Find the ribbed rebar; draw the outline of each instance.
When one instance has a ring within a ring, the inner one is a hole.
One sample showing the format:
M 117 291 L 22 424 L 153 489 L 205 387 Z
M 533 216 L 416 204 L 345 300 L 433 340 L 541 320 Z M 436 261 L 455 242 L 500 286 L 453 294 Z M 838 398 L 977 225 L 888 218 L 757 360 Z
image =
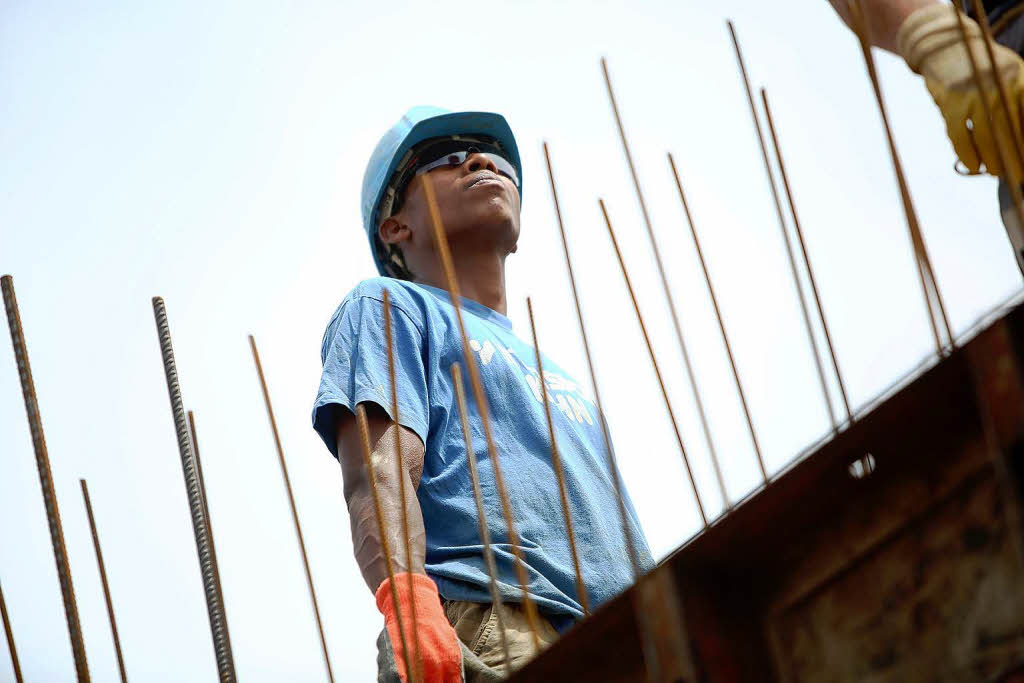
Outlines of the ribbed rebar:
M 98 532 L 87 484 L 85 479 L 79 479 L 94 546 L 106 606 L 110 623 L 120 675 L 122 683 L 127 683 L 126 671 L 114 611 L 105 565 L 101 549 Z
M 204 518 L 212 539 L 212 527 L 203 472 L 200 450 L 197 437 L 194 415 L 193 410 L 187 410 L 187 417 L 196 470 L 204 514 Z M 213 545 L 215 555 L 215 542 Z
M 83 638 L 58 506 L 27 349 L 16 298 L 12 276 L 4 275 L 0 280 L 3 297 L 32 440 L 58 576 L 78 680 L 82 683 L 88 682 L 90 677 Z
M 164 301 L 161 297 L 153 297 L 152 302 L 173 418 L 193 529 L 198 555 L 219 677 L 222 683 L 235 683 L 236 677 L 223 598 L 218 586 L 212 551 L 212 543 L 204 514 L 202 498 L 184 410 L 179 385 Z
M 201 455 L 198 441 L 194 415 L 193 411 L 189 410 L 187 416 L 193 455 L 203 509 L 204 521 L 210 540 L 210 546 L 214 575 L 218 592 L 223 596 L 223 590 L 219 568 L 219 562 L 216 549 L 216 543 L 212 527 L 212 521 L 209 509 L 207 492 L 203 472 Z

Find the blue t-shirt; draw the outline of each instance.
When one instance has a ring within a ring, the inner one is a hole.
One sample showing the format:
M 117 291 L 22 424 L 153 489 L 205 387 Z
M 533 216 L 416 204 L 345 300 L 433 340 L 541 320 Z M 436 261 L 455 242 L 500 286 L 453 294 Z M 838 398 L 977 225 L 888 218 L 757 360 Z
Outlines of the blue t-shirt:
M 484 504 L 498 571 L 498 584 L 503 600 L 521 602 L 521 593 L 478 409 L 469 386 L 455 311 L 445 290 L 389 278 L 376 278 L 360 283 L 342 302 L 327 327 L 322 346 L 323 373 L 313 412 L 313 426 L 336 457 L 337 417 L 362 402 L 374 403 L 390 414 L 391 398 L 381 291 L 386 288 L 391 296 L 400 423 L 416 433 L 425 445 L 424 466 L 417 493 L 426 533 L 425 569 L 446 599 L 490 603 L 489 582 L 450 367 L 455 361 L 463 365 L 474 454 L 479 468 Z M 562 625 L 583 615 L 577 599 L 574 568 L 558 492 L 533 347 L 515 336 L 510 319 L 478 303 L 462 298 L 463 317 L 489 402 L 492 428 L 529 579 L 528 589 L 540 610 Z M 576 382 L 545 357 L 544 372 L 568 491 L 576 541 L 589 600 L 596 606 L 624 590 L 632 581 L 632 571 L 605 451 L 599 413 Z M 626 508 L 643 570 L 654 564 L 629 499 Z

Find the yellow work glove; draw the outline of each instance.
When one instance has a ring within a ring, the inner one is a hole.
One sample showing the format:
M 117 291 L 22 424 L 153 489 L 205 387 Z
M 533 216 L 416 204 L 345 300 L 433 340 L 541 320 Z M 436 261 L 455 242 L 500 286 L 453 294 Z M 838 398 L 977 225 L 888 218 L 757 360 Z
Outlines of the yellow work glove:
M 1000 161 L 998 144 L 1006 161 L 1014 170 L 1018 181 L 1022 178 L 1020 157 L 1009 129 L 997 86 L 992 77 L 992 68 L 981 29 L 973 19 L 963 16 L 967 42 L 978 66 L 983 87 L 979 90 L 970 58 L 966 50 L 960 25 L 950 5 L 936 4 L 916 10 L 900 26 L 897 36 L 898 49 L 910 68 L 924 77 L 928 89 L 944 117 L 948 135 L 959 158 L 972 173 L 980 173 L 982 164 L 991 175 L 1005 175 L 1006 171 Z M 996 64 L 1008 96 L 1009 118 L 1018 136 L 1021 132 L 1020 117 L 1024 95 L 1024 62 L 1018 54 L 1003 46 L 993 43 Z M 982 98 L 988 102 L 995 122 L 995 129 L 986 114 Z

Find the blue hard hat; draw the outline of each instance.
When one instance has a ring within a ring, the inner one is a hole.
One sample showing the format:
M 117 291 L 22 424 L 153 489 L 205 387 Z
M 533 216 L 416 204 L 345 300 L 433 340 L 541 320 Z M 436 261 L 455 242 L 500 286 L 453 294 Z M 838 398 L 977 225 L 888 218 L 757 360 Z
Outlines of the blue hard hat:
M 362 218 L 376 266 L 381 275 L 387 275 L 382 249 L 378 247 L 377 230 L 380 219 L 380 206 L 388 191 L 389 181 L 408 155 L 419 143 L 435 138 L 457 135 L 477 135 L 489 138 L 498 144 L 506 157 L 514 166 L 519 179 L 518 191 L 522 194 L 522 170 L 516 141 L 506 119 L 499 114 L 486 112 L 453 112 L 433 106 L 417 106 L 412 108 L 393 126 L 383 136 L 373 151 L 364 174 L 361 197 Z

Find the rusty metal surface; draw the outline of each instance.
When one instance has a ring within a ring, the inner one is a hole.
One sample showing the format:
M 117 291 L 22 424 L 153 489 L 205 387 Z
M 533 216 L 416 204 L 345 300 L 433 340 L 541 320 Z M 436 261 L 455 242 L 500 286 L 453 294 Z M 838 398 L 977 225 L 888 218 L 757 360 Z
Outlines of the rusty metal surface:
M 90 677 L 84 641 L 61 519 L 42 422 L 23 329 L 12 276 L 6 275 L 0 278 L 0 283 L 30 430 L 42 492 L 44 504 L 75 666 L 77 679 L 88 683 Z
M 9 617 L 3 595 L 2 586 L 0 586 L 0 619 L 2 619 L 6 639 L 11 660 L 12 669 L 17 683 L 23 683 L 23 678 L 12 629 Z
M 293 522 L 295 528 L 304 570 L 318 632 L 322 654 L 329 683 L 334 683 L 334 677 L 327 646 L 316 592 L 309 564 L 304 537 L 298 515 L 282 445 L 258 349 L 253 335 L 248 335 L 249 342 L 262 392 L 288 499 Z M 196 444 L 196 460 L 201 485 L 202 483 L 202 472 L 198 449 Z M 189 414 L 190 426 L 194 427 L 191 410 Z M 203 496 L 205 502 L 205 489 L 203 485 Z M 195 435 L 193 430 L 193 442 L 196 443 Z M 206 514 L 209 519 L 208 509 Z
M 120 676 L 122 683 L 127 683 L 127 678 L 122 649 L 110 589 L 94 514 L 86 480 L 80 478 L 80 483 L 96 557 L 106 607 L 110 624 Z
M 989 681 L 1024 664 L 1024 566 L 1018 549 L 1024 429 L 1024 307 L 1018 306 L 800 461 L 663 561 L 660 567 L 674 578 L 693 659 L 694 675 L 661 680 L 732 681 L 900 681 L 904 680 Z M 598 610 L 520 672 L 516 680 L 640 681 L 647 677 L 635 609 L 639 592 L 635 587 Z
M 165 305 L 162 297 L 153 297 L 152 303 L 173 420 L 199 562 L 219 678 L 222 683 L 229 683 L 237 680 L 229 634 L 223 595 L 217 582 L 211 538 L 204 510 L 194 456 L 181 395 Z

